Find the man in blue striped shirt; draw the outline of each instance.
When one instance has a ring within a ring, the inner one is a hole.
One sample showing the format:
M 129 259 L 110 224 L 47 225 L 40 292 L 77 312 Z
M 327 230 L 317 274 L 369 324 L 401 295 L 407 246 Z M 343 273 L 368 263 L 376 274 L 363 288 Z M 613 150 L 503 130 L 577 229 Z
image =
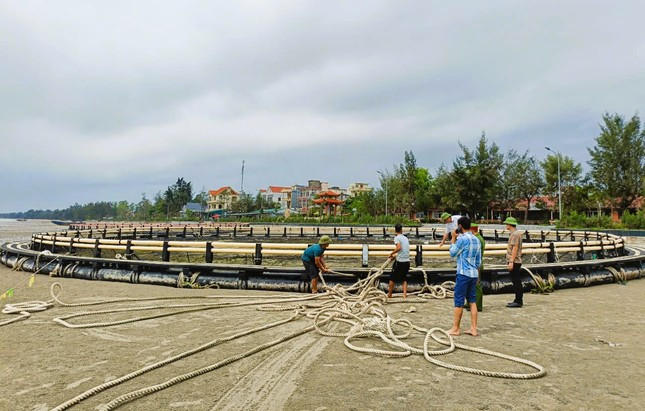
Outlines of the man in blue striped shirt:
M 476 287 L 478 280 L 478 270 L 482 260 L 480 241 L 470 232 L 471 222 L 468 217 L 460 217 L 457 223 L 459 227 L 453 232 L 451 240 L 450 253 L 451 257 L 457 257 L 457 272 L 454 291 L 454 314 L 453 327 L 448 333 L 451 335 L 460 335 L 460 324 L 463 312 L 464 298 L 469 302 L 471 313 L 471 329 L 465 333 L 473 336 L 477 336 L 477 318 L 476 293 Z

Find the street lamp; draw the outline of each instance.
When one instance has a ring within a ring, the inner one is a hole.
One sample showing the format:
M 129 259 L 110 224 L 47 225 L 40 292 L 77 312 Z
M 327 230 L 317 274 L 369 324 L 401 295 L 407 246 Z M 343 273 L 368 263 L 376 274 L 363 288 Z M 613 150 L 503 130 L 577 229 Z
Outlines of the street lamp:
M 387 179 L 384 174 L 380 171 L 377 171 L 377 172 L 383 179 L 385 183 L 385 214 L 387 217 L 388 213 L 388 186 Z
M 546 150 L 556 154 L 557 158 L 558 170 L 558 195 L 559 215 L 559 219 L 562 219 L 562 207 L 561 188 L 561 178 L 560 159 L 561 155 L 558 151 L 557 153 L 550 148 L 549 147 L 545 147 Z

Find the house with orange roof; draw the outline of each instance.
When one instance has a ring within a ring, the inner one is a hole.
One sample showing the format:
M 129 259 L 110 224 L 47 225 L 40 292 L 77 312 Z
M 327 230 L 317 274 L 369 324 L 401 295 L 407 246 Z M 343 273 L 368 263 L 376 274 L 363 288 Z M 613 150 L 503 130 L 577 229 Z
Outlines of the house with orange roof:
M 238 192 L 233 189 L 229 186 L 225 186 L 215 190 L 209 190 L 207 205 L 207 211 L 220 210 L 230 210 L 233 204 L 239 200 L 239 196 Z

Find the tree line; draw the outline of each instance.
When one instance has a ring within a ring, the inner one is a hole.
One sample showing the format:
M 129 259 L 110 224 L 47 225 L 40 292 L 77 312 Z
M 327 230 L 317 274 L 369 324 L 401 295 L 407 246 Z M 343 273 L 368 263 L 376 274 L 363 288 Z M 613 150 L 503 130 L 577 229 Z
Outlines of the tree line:
M 637 114 L 626 120 L 622 115 L 605 113 L 600 124 L 600 133 L 595 139 L 595 145 L 587 150 L 589 154 L 589 173 L 583 174 L 582 164 L 568 156 L 558 153 L 549 155 L 542 161 L 538 161 L 529 151 L 521 152 L 511 149 L 504 154 L 495 143 L 489 142 L 484 132 L 475 147 L 470 148 L 460 143 L 461 152 L 450 165 L 441 165 L 434 176 L 425 168 L 419 167 L 413 152 L 405 152 L 404 161 L 390 170 L 380 170 L 380 188 L 351 199 L 345 206 L 358 215 L 379 215 L 387 213 L 407 216 L 436 209 L 465 213 L 478 218 L 486 218 L 492 209 L 508 212 L 524 210 L 524 221 L 528 219 L 529 208 L 534 198 L 545 196 L 555 200 L 558 193 L 558 159 L 560 164 L 560 181 L 564 211 L 583 213 L 604 208 L 613 208 L 623 215 L 645 191 L 645 128 Z M 538 208 L 547 209 L 547 204 L 538 201 Z
M 180 176 L 176 182 L 156 194 L 153 200 L 148 199 L 143 192 L 140 202 L 132 203 L 124 200 L 112 202 L 107 201 L 93 202 L 81 205 L 75 204 L 65 209 L 43 210 L 36 210 L 32 209 L 25 212 L 6 213 L 0 214 L 0 218 L 52 219 L 61 220 L 99 220 L 104 219 L 127 220 L 163 220 L 176 217 L 185 204 L 191 201 L 197 202 L 206 201 L 203 192 L 194 197 L 192 184 Z

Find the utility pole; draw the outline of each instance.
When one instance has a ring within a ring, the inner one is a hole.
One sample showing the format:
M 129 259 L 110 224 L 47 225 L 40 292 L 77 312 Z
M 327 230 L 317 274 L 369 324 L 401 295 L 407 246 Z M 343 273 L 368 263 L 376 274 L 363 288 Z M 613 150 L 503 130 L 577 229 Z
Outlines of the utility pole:
M 244 190 L 243 188 L 244 182 L 244 176 L 245 160 L 242 161 L 241 178 L 241 187 L 240 194 L 243 194 Z
M 383 179 L 385 183 L 385 214 L 387 217 L 388 213 L 388 182 L 386 176 L 380 171 L 378 171 L 378 173 Z
M 559 151 L 557 153 L 550 148 L 549 147 L 545 147 L 545 149 L 555 154 L 556 154 L 557 158 L 558 172 L 558 194 L 559 216 L 560 221 L 562 218 L 562 206 L 561 185 L 561 172 L 560 159 L 561 155 Z
M 200 221 L 204 221 L 205 212 L 206 212 L 204 203 L 205 199 L 205 187 L 203 184 L 201 194 L 201 201 L 200 205 L 201 209 L 200 216 Z

